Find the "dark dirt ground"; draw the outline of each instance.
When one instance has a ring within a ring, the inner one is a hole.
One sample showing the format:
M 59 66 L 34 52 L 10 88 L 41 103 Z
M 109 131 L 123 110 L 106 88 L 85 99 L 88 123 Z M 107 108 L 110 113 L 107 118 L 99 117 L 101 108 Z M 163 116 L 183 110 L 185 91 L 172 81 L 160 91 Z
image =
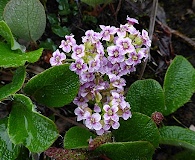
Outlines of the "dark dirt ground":
M 156 22 L 153 37 L 153 44 L 151 50 L 151 61 L 147 63 L 146 69 L 142 78 L 144 79 L 149 78 L 155 79 L 162 84 L 166 70 L 175 55 L 182 55 L 188 59 L 195 68 L 195 0 L 159 0 L 159 5 L 157 15 L 158 22 Z M 86 5 L 80 3 L 80 10 L 81 14 L 74 15 L 69 15 L 68 22 L 61 24 L 68 26 L 73 34 L 75 35 L 78 40 L 83 36 L 85 30 L 92 29 L 96 29 L 101 24 L 118 26 L 120 23 L 125 24 L 127 15 L 139 19 L 140 24 L 139 27 L 148 29 L 149 24 L 152 1 L 148 0 L 142 0 L 142 3 L 131 0 L 121 0 L 120 8 L 118 4 L 119 0 L 114 0 L 112 5 L 107 5 L 102 9 L 98 9 L 98 11 L 94 12 Z M 165 118 L 163 122 L 167 125 L 175 125 L 189 127 L 191 124 L 195 125 L 195 94 L 189 102 L 179 109 L 173 114 Z M 157 149 L 153 159 L 156 160 L 171 160 L 173 155 L 183 150 L 184 148 L 162 145 Z M 56 45 L 59 45 L 62 39 L 51 32 L 51 25 L 47 22 L 47 27 L 44 34 L 41 39 L 42 41 L 49 37 L 53 40 Z M 47 0 L 47 13 L 54 13 L 58 17 L 58 3 L 54 0 Z M 35 64 L 45 69 L 51 66 L 46 61 L 48 54 L 52 51 L 45 51 L 40 61 Z M 137 68 L 137 72 L 131 75 L 128 82 L 128 86 L 139 78 L 141 66 Z M 3 117 L 9 113 L 9 103 L 0 107 L 0 117 Z M 86 15 L 95 15 L 97 22 L 92 24 L 89 20 L 84 22 L 82 18 Z M 44 107 L 40 107 L 41 112 L 47 114 L 48 111 Z M 66 127 L 63 126 L 61 130 L 63 132 Z M 119 10 L 116 8 L 119 7 Z

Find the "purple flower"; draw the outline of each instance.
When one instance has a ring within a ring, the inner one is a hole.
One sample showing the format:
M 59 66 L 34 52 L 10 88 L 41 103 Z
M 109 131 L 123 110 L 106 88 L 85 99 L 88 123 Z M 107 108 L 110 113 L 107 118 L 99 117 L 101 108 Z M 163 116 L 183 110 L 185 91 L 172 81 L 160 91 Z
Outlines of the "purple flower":
M 103 117 L 104 117 L 105 120 L 107 120 L 111 119 L 115 121 L 118 121 L 119 119 L 118 115 L 115 113 L 119 110 L 118 109 L 117 105 L 114 104 L 112 107 L 106 104 L 106 105 L 103 106 L 104 111 L 106 112 Z
M 125 79 L 118 76 L 112 76 L 114 77 L 110 78 L 110 81 L 111 85 L 119 89 L 123 89 L 124 86 L 126 86 L 126 82 Z
M 63 51 L 67 53 L 69 53 L 71 50 L 71 46 L 75 45 L 76 44 L 76 40 L 72 37 L 74 37 L 74 35 L 69 35 L 71 36 L 65 36 L 66 40 L 67 41 L 63 40 L 61 42 L 61 46 L 60 44 L 59 48 L 62 48 Z
M 118 37 L 126 37 L 128 29 L 129 29 L 129 27 L 126 23 L 125 25 L 120 25 L 120 28 L 118 28 L 117 33 Z
M 82 73 L 80 76 L 80 80 L 83 85 L 84 83 L 93 81 L 95 78 L 95 77 L 94 73 L 86 72 Z
M 109 130 L 111 126 L 113 129 L 118 129 L 120 125 L 121 124 L 117 121 L 111 120 L 113 119 L 107 119 L 109 120 L 104 120 L 105 125 L 104 126 L 104 130 Z
M 95 86 L 94 82 L 91 81 L 91 82 L 84 83 L 84 84 L 80 86 L 79 95 L 81 95 L 83 97 L 87 97 L 88 100 L 92 100 L 94 98 L 94 94 L 93 89 Z
M 85 107 L 77 107 L 74 111 L 74 112 L 77 117 L 77 121 L 80 121 L 85 119 L 85 115 L 86 113 L 85 108 L 88 106 L 83 106 Z
M 101 112 L 101 109 L 98 104 L 95 104 L 94 107 L 94 112 L 99 113 Z
M 109 26 L 100 25 L 100 27 L 102 30 L 100 34 L 102 35 L 102 40 L 110 41 L 111 39 L 111 35 L 114 35 L 117 31 L 116 27 L 112 26 L 111 27 Z
M 73 71 L 78 74 L 82 74 L 83 72 L 87 71 L 88 67 L 87 68 L 87 64 L 84 63 L 83 59 L 77 59 L 76 62 L 71 64 L 70 66 L 70 70 Z
M 101 39 L 101 37 L 100 33 L 94 32 L 93 30 L 89 30 L 85 32 L 85 36 L 83 37 L 82 38 L 82 42 L 85 43 L 85 42 L 96 43 Z
M 81 44 L 82 45 L 74 45 L 72 48 L 73 52 L 71 56 L 72 58 L 76 60 L 84 56 L 85 54 L 84 49 L 85 51 L 85 46 Z
M 78 95 L 78 96 L 74 98 L 73 103 L 77 105 L 78 106 L 83 106 L 87 105 L 88 99 L 85 97 L 80 96 L 82 95 Z
M 122 111 L 122 116 L 121 117 L 125 120 L 126 120 L 132 117 L 132 115 L 130 109 L 130 105 L 127 101 L 126 103 L 126 107 L 120 107 L 120 109 L 118 109 Z
M 116 41 L 116 45 L 118 45 L 121 49 L 121 50 L 123 53 L 122 54 L 130 53 L 135 51 L 135 49 L 131 42 L 132 42 L 130 38 L 118 38 Z
M 86 117 L 86 119 L 85 123 L 86 127 L 88 127 L 90 129 L 100 130 L 102 127 L 101 122 L 100 124 L 101 116 L 99 113 L 93 113 L 92 115 L 88 114 Z
M 67 59 L 66 58 L 66 55 L 63 53 L 59 53 L 61 52 L 57 49 L 54 53 L 53 51 L 53 57 L 50 58 L 50 64 L 53 66 L 61 65 L 63 60 Z
M 137 20 L 133 18 L 131 18 L 127 16 L 126 20 L 127 20 L 129 25 L 133 25 L 136 24 L 134 23 L 139 24 L 138 20 Z
M 89 66 L 88 71 L 91 72 L 97 72 L 99 70 L 100 66 L 100 60 L 96 58 L 97 59 L 91 60 L 89 62 Z
M 152 46 L 151 45 L 151 41 L 148 35 L 148 32 L 147 31 L 143 29 L 142 32 L 142 37 L 144 41 L 144 45 L 148 47 Z
M 126 107 L 126 103 L 125 98 L 124 96 L 116 92 L 111 92 L 112 96 L 112 99 L 111 104 L 119 106 L 123 108 Z
M 109 46 L 107 49 L 108 53 L 109 57 L 108 55 L 108 60 L 113 64 L 117 63 L 118 61 L 118 63 L 123 62 L 125 58 L 120 49 L 118 46 Z
M 141 63 L 141 59 L 143 58 L 143 54 L 141 52 L 135 53 L 137 52 L 132 52 L 129 54 L 129 58 L 126 60 L 126 64 L 129 65 L 134 65 L 134 66 L 140 63 Z
M 130 72 L 132 72 L 136 71 L 136 69 L 134 65 L 127 65 L 126 62 L 122 62 L 121 64 L 120 62 L 120 67 L 121 69 L 118 76 L 120 76 L 120 77 L 124 75 L 130 74 Z

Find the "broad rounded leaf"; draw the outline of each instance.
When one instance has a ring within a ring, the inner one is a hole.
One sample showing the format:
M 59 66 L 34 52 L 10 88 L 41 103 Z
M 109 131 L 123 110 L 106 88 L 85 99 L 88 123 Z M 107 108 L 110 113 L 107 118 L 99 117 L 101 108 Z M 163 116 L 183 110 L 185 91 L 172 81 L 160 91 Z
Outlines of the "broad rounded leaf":
M 42 35 L 44 32 L 46 24 L 46 18 L 45 11 L 43 6 L 39 0 L 12 0 L 5 6 L 3 17 L 6 22 L 14 34 L 20 38 L 27 41 L 35 41 L 39 39 Z
M 139 112 L 145 114 L 149 116 L 151 116 L 152 113 L 156 111 L 161 112 L 163 113 L 165 108 L 164 101 L 164 96 L 162 88 L 160 84 L 156 81 L 151 79 L 146 79 L 148 80 L 139 80 L 133 83 L 130 87 L 128 92 L 126 96 L 126 100 L 130 103 L 131 107 L 131 110 L 135 112 Z
M 55 125 L 51 120 L 35 111 L 34 110 L 34 106 L 30 99 L 23 95 L 18 94 L 14 95 L 14 99 L 12 109 L 9 117 L 8 124 L 8 133 L 11 140 L 14 144 L 22 144 L 26 147 L 32 152 L 42 152 L 49 148 L 57 138 L 58 137 L 58 133 L 57 129 Z
M 157 146 L 158 148 L 160 135 L 158 129 L 155 124 L 151 119 L 151 118 L 143 114 L 139 113 L 133 113 L 132 118 L 125 121 L 126 120 L 121 120 L 119 129 L 115 130 L 113 130 L 113 134 L 115 138 L 116 141 L 119 142 L 138 141 L 147 141 L 151 143 L 156 148 Z
M 13 67 L 17 67 L 25 65 L 26 62 L 33 63 L 37 61 L 40 57 L 42 53 L 43 49 L 41 48 L 37 50 L 25 53 L 23 53 L 20 51 L 19 50 L 15 51 L 11 50 L 9 45 L 4 43 L 0 42 L 0 67 L 6 68 Z
M 163 89 L 164 89 L 165 99 L 166 111 L 166 115 L 168 115 L 172 113 L 187 102 L 188 102 L 195 91 L 195 71 L 193 67 L 185 58 L 181 56 L 177 56 L 172 62 L 167 71 L 165 77 Z
M 1 0 L 0 3 L 0 21 L 3 20 L 3 12 L 5 7 L 9 0 Z
M 195 150 L 195 132 L 188 129 L 176 126 L 166 126 L 159 129 L 161 137 L 160 142 L 162 144 L 166 144 L 170 145 L 181 146 L 190 149 Z
M 25 47 L 20 45 L 14 38 L 10 29 L 7 24 L 3 21 L 0 21 L 0 36 L 2 36 L 7 42 L 8 43 L 11 45 L 11 49 L 14 50 L 20 49 L 23 53 L 25 49 Z
M 105 155 L 112 160 L 147 160 L 151 160 L 155 150 L 152 144 L 146 141 L 137 141 L 135 142 L 125 142 L 107 143 L 102 145 L 95 150 L 99 152 Z
M 7 132 L 7 118 L 3 119 L 1 119 L 0 122 L 0 156 L 1 160 L 9 160 L 16 159 L 18 157 L 20 150 L 20 146 L 18 145 L 13 144 L 10 139 Z
M 16 70 L 11 83 L 7 84 L 0 88 L 0 100 L 2 100 L 7 97 L 17 92 L 22 86 L 24 82 L 26 76 L 25 67 L 23 66 L 21 67 L 20 67 Z
M 61 107 L 71 102 L 75 97 L 78 92 L 79 86 L 79 80 L 77 75 L 73 72 L 69 70 L 69 65 L 67 64 L 66 64 L 58 66 L 52 67 L 43 72 L 38 75 L 34 76 L 26 85 L 24 88 L 24 92 L 34 97 L 35 100 L 44 105 L 51 107 Z
M 96 136 L 88 130 L 87 129 L 76 126 L 71 128 L 66 132 L 64 139 L 64 148 L 69 149 L 84 148 L 88 148 L 89 142 L 90 137 L 93 138 Z

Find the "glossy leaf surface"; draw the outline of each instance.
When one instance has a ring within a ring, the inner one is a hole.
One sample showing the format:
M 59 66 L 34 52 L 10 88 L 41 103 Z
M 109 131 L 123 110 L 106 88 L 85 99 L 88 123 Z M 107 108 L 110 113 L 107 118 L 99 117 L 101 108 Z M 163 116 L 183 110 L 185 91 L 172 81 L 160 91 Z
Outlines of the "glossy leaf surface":
M 23 53 L 20 51 L 19 50 L 15 51 L 11 50 L 9 45 L 4 43 L 1 43 L 0 41 L 0 67 L 7 68 L 12 67 L 16 67 L 23 66 L 26 62 L 33 63 L 37 61 L 40 57 L 42 53 L 43 49 L 41 48 L 37 50 L 25 53 Z
M 129 119 L 125 121 L 126 120 L 120 120 L 120 125 L 119 129 L 115 130 L 113 130 L 113 134 L 115 138 L 116 142 L 120 142 L 139 141 L 147 141 L 151 143 L 156 149 L 157 146 L 158 148 L 160 135 L 158 129 L 155 124 L 151 119 L 151 118 L 143 114 L 134 112 L 136 113 L 133 113 L 132 118 Z
M 84 148 L 88 148 L 89 144 L 89 141 L 90 137 L 92 138 L 96 136 L 88 130 L 87 129 L 76 126 L 77 127 L 73 127 L 68 130 L 65 135 L 64 140 L 64 148 L 69 149 Z
M 58 133 L 57 129 L 55 125 L 51 120 L 35 111 L 34 106 L 30 99 L 23 95 L 18 94 L 14 95 L 14 99 L 12 109 L 9 117 L 8 124 L 8 131 L 10 138 L 14 144 L 22 144 L 26 147 L 32 152 L 42 152 L 50 147 L 57 138 L 58 137 Z
M 195 71 L 193 67 L 188 61 L 188 60 L 181 56 L 177 56 L 172 62 L 167 71 L 165 77 L 163 89 L 164 89 L 165 99 L 166 111 L 165 115 L 167 115 L 174 112 L 175 111 L 180 107 L 190 100 L 191 97 L 195 91 Z
M 140 160 L 144 159 L 151 160 L 154 152 L 154 147 L 149 142 L 145 141 L 137 141 L 133 142 L 121 142 L 109 143 L 101 145 L 97 150 L 98 151 L 101 153 L 105 155 L 112 160 Z
M 170 145 L 181 146 L 190 149 L 195 150 L 195 132 L 188 129 L 182 128 L 183 127 L 173 126 L 166 126 L 159 129 L 161 137 L 160 142 L 162 144 L 166 144 Z
M 7 43 L 11 45 L 11 49 L 14 50 L 20 49 L 23 53 L 24 50 L 24 47 L 19 44 L 14 38 L 10 29 L 7 24 L 3 21 L 0 21 L 0 36 L 2 36 L 7 42 Z
M 34 97 L 34 99 L 40 103 L 50 107 L 61 107 L 69 103 L 74 99 L 77 94 L 79 87 L 79 80 L 77 75 L 73 72 L 69 70 L 69 65 L 67 64 L 66 64 L 58 66 L 52 67 L 43 72 L 38 75 L 34 76 L 26 85 L 24 88 L 24 92 Z
M 148 80 L 139 80 L 135 82 L 131 85 L 127 94 L 126 99 L 130 104 L 131 106 L 131 110 L 135 112 L 139 112 L 145 114 L 149 116 L 151 116 L 152 113 L 156 111 L 161 112 L 163 113 L 165 108 L 164 99 L 164 94 L 161 86 L 157 81 L 150 79 L 146 79 Z
M 0 88 L 0 100 L 2 100 L 7 97 L 17 92 L 22 86 L 24 82 L 26 75 L 25 67 L 22 66 L 22 67 L 17 68 L 17 70 L 15 72 L 11 83 L 7 84 Z
M 20 146 L 18 145 L 13 144 L 10 139 L 7 132 L 7 118 L 3 119 L 1 119 L 0 122 L 0 156 L 1 160 L 9 160 L 16 159 L 19 154 L 20 150 Z

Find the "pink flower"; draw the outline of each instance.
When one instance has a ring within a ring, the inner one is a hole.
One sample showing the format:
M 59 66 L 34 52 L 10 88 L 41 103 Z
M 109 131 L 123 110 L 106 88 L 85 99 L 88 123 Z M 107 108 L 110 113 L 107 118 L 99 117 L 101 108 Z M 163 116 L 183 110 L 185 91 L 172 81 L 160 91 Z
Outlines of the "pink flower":
M 148 32 L 147 31 L 143 29 L 142 32 L 142 37 L 144 41 L 144 45 L 148 47 L 152 46 L 151 45 L 151 41 L 148 35 Z
M 102 35 L 102 40 L 110 41 L 111 35 L 114 35 L 117 31 L 116 27 L 112 26 L 111 27 L 109 26 L 100 25 L 100 27 L 102 30 L 100 34 Z
M 71 46 L 75 45 L 76 44 L 76 40 L 72 37 L 74 37 L 74 35 L 69 35 L 71 36 L 65 36 L 66 40 L 67 41 L 63 40 L 61 42 L 61 46 L 60 44 L 59 48 L 62 48 L 63 51 L 67 53 L 69 53 L 71 50 Z
M 118 61 L 118 63 L 123 62 L 125 58 L 120 49 L 118 46 L 109 46 L 107 49 L 108 53 L 109 57 L 108 55 L 108 60 L 113 64 L 117 63 Z
M 125 25 L 120 25 L 120 29 L 119 27 L 117 33 L 118 37 L 126 37 L 128 29 L 129 29 L 129 27 L 126 23 Z
M 93 81 L 95 78 L 95 77 L 94 73 L 86 72 L 82 73 L 80 76 L 80 80 L 82 83 L 83 84 L 87 82 Z
M 73 71 L 78 74 L 82 74 L 83 72 L 87 71 L 88 67 L 87 68 L 87 64 L 84 63 L 83 59 L 80 59 L 76 60 L 76 62 L 71 64 L 70 66 L 70 70 Z
M 103 106 L 104 111 L 106 112 L 103 117 L 104 117 L 105 120 L 107 120 L 111 119 L 115 121 L 118 121 L 119 119 L 118 115 L 115 113 L 119 110 L 118 109 L 117 105 L 113 105 L 111 108 L 110 106 L 106 104 L 106 105 Z
M 99 113 L 93 113 L 92 115 L 88 114 L 86 117 L 86 119 L 85 123 L 86 127 L 88 127 L 90 129 L 100 130 L 102 127 L 101 122 L 100 124 L 101 116 Z
M 84 105 L 86 106 L 78 107 L 74 110 L 74 112 L 77 117 L 77 121 L 80 121 L 85 119 L 85 115 L 86 113 L 85 109 L 87 106 L 88 105 Z
M 136 24 L 134 23 L 139 24 L 138 20 L 137 20 L 133 18 L 131 18 L 127 16 L 126 20 L 127 20 L 129 25 L 133 25 Z
M 143 54 L 141 52 L 135 53 L 137 52 L 132 52 L 129 54 L 129 58 L 126 60 L 126 64 L 129 65 L 134 65 L 134 66 L 140 63 L 141 63 L 141 59 L 143 58 Z
M 122 117 L 125 121 L 126 120 L 132 117 L 132 115 L 130 109 L 130 105 L 127 101 L 126 103 L 126 107 L 120 107 L 120 108 L 122 111 Z
M 121 124 L 117 121 L 111 120 L 113 119 L 107 119 L 109 120 L 104 120 L 105 125 L 104 126 L 104 130 L 109 130 L 111 126 L 113 129 L 118 129 L 120 125 Z
M 63 60 L 67 59 L 66 58 L 66 55 L 63 53 L 59 53 L 61 52 L 57 49 L 54 53 L 53 51 L 53 57 L 50 58 L 50 64 L 53 66 L 61 65 Z
M 89 62 L 89 66 L 88 71 L 91 72 L 97 72 L 99 70 L 100 66 L 100 60 L 98 59 L 93 59 L 95 60 L 90 60 Z
M 85 46 L 81 44 L 82 45 L 74 45 L 72 48 L 73 52 L 71 56 L 72 58 L 76 60 L 84 56 L 85 54 L 84 49 L 85 51 Z
M 121 50 L 123 53 L 122 54 L 130 53 L 135 51 L 135 49 L 131 42 L 132 42 L 131 39 L 127 38 L 118 38 L 116 41 L 116 45 L 118 45 L 121 49 Z

